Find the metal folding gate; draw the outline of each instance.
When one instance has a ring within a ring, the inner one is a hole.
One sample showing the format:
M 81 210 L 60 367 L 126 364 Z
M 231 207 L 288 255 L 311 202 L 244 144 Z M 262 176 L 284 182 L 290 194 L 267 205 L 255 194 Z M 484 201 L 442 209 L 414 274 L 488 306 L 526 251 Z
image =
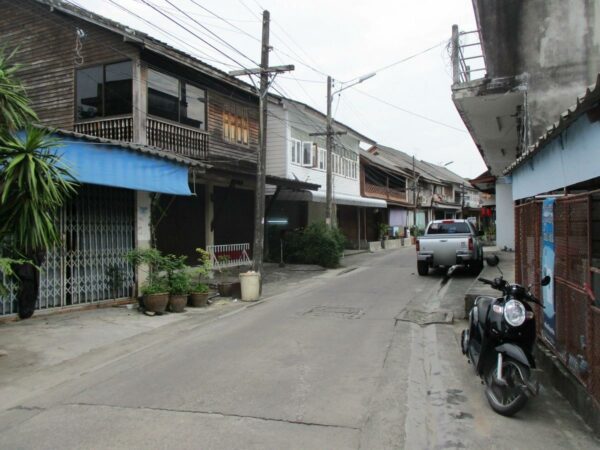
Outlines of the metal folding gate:
M 600 403 L 600 299 L 597 294 L 599 286 L 592 279 L 595 273 L 599 273 L 598 260 L 594 257 L 593 242 L 598 239 L 593 232 L 600 224 L 600 190 L 589 193 L 571 196 L 557 199 L 554 209 L 555 266 L 554 275 L 554 299 L 556 323 L 556 340 L 550 344 L 550 348 L 571 372 L 588 390 L 596 401 Z M 536 296 L 541 296 L 539 285 L 541 268 L 541 203 L 535 201 L 515 207 L 516 255 L 516 282 L 526 285 L 532 283 Z M 543 314 L 537 307 L 538 333 L 542 328 Z
M 47 252 L 45 261 L 41 268 L 40 281 L 40 293 L 36 307 L 40 310 L 92 303 L 131 296 L 134 283 L 134 272 L 132 266 L 124 258 L 125 253 L 134 248 L 134 192 L 129 190 L 87 185 L 81 188 L 78 193 L 61 211 L 57 219 L 62 238 L 61 245 Z M 10 294 L 0 298 L 0 317 L 18 313 L 14 286 L 10 286 Z

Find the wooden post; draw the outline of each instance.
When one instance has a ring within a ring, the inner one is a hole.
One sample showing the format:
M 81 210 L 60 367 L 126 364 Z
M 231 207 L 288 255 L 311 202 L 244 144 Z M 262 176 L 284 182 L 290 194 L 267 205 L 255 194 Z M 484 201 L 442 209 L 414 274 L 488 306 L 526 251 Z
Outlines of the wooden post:
M 132 136 L 135 143 L 144 145 L 147 144 L 147 68 L 139 58 L 133 62 L 133 75 L 132 110 L 133 125 Z

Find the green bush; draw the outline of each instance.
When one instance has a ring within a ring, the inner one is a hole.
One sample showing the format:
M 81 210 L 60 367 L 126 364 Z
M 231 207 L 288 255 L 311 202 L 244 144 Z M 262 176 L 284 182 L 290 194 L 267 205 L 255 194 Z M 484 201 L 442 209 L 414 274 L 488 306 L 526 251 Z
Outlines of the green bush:
M 320 222 L 309 225 L 306 229 L 295 230 L 285 236 L 284 253 L 285 258 L 288 262 L 306 264 L 316 264 L 329 268 L 338 266 L 345 246 L 345 237 L 338 228 L 328 228 L 324 222 Z

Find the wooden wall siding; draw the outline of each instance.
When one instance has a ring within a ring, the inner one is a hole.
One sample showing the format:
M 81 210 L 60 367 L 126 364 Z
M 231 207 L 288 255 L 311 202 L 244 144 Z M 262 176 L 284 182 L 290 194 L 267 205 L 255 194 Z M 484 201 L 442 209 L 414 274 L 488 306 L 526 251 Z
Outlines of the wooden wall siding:
M 19 75 L 26 87 L 34 109 L 44 124 L 69 129 L 73 128 L 75 110 L 74 106 L 76 57 L 75 47 L 77 26 L 86 32 L 81 53 L 84 66 L 113 61 L 138 58 L 139 52 L 133 45 L 125 43 L 121 37 L 94 25 L 70 17 L 57 12 L 50 12 L 49 8 L 29 0 L 0 0 L 0 42 L 10 50 L 18 48 L 16 61 L 24 65 Z
M 209 160 L 218 160 L 223 158 L 251 162 L 255 162 L 259 143 L 259 127 L 258 106 L 255 104 L 247 103 L 232 99 L 212 90 L 208 90 L 208 120 L 207 124 L 210 137 Z M 247 107 L 248 111 L 249 131 L 249 146 L 233 144 L 225 141 L 223 137 L 223 107 L 226 102 L 238 104 Z

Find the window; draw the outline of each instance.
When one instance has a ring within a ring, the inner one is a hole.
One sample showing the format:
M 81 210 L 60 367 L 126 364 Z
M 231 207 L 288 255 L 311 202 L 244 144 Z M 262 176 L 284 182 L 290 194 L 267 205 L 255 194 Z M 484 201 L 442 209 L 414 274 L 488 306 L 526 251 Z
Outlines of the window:
M 312 167 L 313 165 L 313 143 L 311 142 L 304 142 L 302 143 L 303 153 L 303 160 L 302 165 L 306 167 Z
M 464 222 L 455 222 L 449 221 L 449 223 L 432 223 L 427 231 L 427 234 L 450 234 L 469 233 L 470 229 L 468 223 Z
M 206 129 L 206 91 L 175 77 L 150 69 L 148 73 L 148 114 L 160 117 L 187 125 L 195 128 Z
M 76 96 L 77 108 L 76 115 L 77 119 L 86 119 L 132 113 L 132 69 L 131 60 L 118 63 L 102 65 L 80 69 L 76 73 Z
M 302 163 L 302 142 L 299 140 L 295 139 L 291 139 L 291 163 L 301 165 Z
M 327 157 L 327 153 L 325 149 L 319 148 L 318 149 L 318 168 L 322 170 L 326 170 L 327 164 L 327 160 L 326 162 Z
M 234 104 L 225 104 L 223 114 L 223 137 L 225 141 L 241 145 L 249 145 L 249 129 L 248 112 L 247 108 Z

